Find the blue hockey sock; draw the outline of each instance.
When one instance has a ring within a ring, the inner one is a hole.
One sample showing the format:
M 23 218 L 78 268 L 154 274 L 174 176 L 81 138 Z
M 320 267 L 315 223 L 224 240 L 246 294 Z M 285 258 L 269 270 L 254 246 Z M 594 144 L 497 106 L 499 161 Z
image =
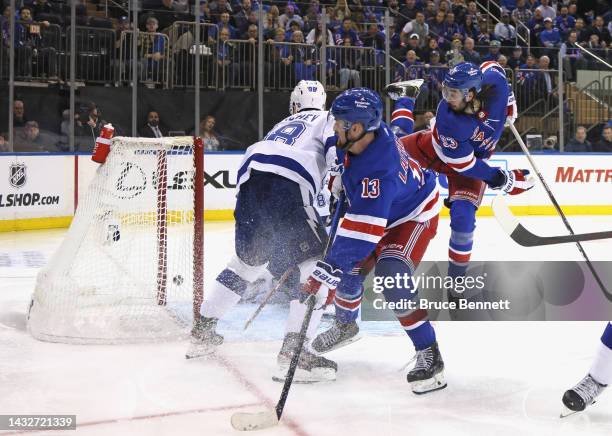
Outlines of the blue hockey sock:
M 436 340 L 435 330 L 428 320 L 416 328 L 411 330 L 405 330 L 412 341 L 414 346 L 417 351 L 425 349 L 431 346 Z
M 601 342 L 606 346 L 611 349 L 612 349 L 612 323 L 608 323 L 601 338 Z

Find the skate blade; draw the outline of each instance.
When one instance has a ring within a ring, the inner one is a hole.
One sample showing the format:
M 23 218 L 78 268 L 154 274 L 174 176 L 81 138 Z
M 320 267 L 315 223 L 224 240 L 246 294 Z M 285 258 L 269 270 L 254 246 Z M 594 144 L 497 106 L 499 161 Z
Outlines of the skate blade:
M 192 344 L 189 348 L 185 354 L 185 358 L 188 360 L 195 359 L 210 356 L 216 352 L 216 346 L 206 345 L 207 346 L 197 345 Z
M 410 383 L 413 393 L 420 395 L 431 392 L 443 389 L 447 387 L 443 372 L 440 372 L 430 379 L 412 382 Z
M 320 351 L 313 347 L 311 348 L 315 351 L 320 355 L 325 354 L 330 352 L 348 345 L 361 339 L 363 336 L 359 334 L 357 334 L 357 335 L 347 340 L 340 342 L 334 346 L 326 350 Z
M 572 410 L 567 407 L 568 406 L 562 405 L 562 410 L 560 414 L 560 418 L 565 418 L 578 413 L 583 413 L 586 409 L 579 411 Z M 594 405 L 597 401 L 593 401 L 588 407 Z
M 298 368 L 296 371 L 293 379 L 293 383 L 304 384 L 310 384 L 323 382 L 336 381 L 336 371 L 330 368 L 316 369 L 312 371 L 308 371 Z M 284 383 L 288 369 L 288 365 L 287 367 L 280 367 L 277 374 L 273 375 L 272 381 Z

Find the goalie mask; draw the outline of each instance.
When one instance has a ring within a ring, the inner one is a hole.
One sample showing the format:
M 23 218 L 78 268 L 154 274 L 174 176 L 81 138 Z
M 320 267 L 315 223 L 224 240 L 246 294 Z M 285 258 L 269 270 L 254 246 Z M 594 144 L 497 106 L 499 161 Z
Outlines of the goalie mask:
M 313 81 L 301 80 L 296 86 L 291 94 L 289 112 L 293 115 L 304 109 L 325 110 L 326 98 L 326 93 L 322 84 L 318 81 Z

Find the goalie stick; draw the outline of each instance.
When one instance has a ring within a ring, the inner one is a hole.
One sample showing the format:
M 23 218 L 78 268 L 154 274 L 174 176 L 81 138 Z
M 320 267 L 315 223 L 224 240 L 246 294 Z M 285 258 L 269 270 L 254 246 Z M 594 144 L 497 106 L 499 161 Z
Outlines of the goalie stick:
M 492 200 L 492 209 L 497 220 L 503 229 L 509 234 L 512 239 L 520 245 L 527 247 L 581 242 L 612 238 L 612 231 L 565 235 L 551 236 L 540 236 L 533 233 L 523 226 L 512 213 L 503 196 L 499 195 Z
M 569 233 L 574 236 L 574 232 L 565 215 L 544 178 L 542 174 L 538 169 L 528 149 L 516 128 L 510 121 L 507 125 L 508 125 L 528 160 L 532 168 L 537 175 L 542 184 L 542 185 Z M 591 262 L 579 240 L 574 241 L 579 251 L 585 260 L 586 264 L 601 290 L 609 301 L 612 301 L 612 295 L 607 289 Z
M 253 413 L 239 412 L 233 414 L 231 418 L 231 423 L 233 428 L 240 431 L 249 431 L 266 429 L 277 425 L 282 415 L 284 408 L 293 380 L 300 356 L 306 337 L 306 332 L 314 309 L 315 301 L 316 301 L 313 294 L 306 299 L 307 309 L 300 330 L 297 342 L 296 352 L 293 354 L 285 379 L 281 395 L 274 411 L 267 410 L 267 411 Z M 344 191 L 338 200 L 336 209 L 334 213 L 330 234 L 323 255 L 324 259 L 335 238 L 336 231 L 342 213 L 345 197 Z

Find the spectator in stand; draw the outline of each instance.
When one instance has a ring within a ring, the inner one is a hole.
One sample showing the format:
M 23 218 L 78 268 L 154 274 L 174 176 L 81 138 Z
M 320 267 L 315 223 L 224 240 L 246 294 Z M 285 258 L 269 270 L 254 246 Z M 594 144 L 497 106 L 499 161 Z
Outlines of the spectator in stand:
M 220 151 L 220 142 L 218 136 L 214 130 L 216 123 L 215 117 L 211 115 L 208 115 L 200 121 L 200 136 L 203 141 L 205 151 Z
M 454 39 L 458 39 L 463 40 L 464 36 L 460 27 L 455 21 L 455 16 L 452 12 L 448 12 L 446 16 L 443 35 L 446 41 L 453 41 Z
M 440 54 L 436 49 L 430 53 L 430 61 L 427 65 L 425 63 L 424 78 L 427 84 L 427 87 L 430 92 L 429 96 L 428 107 L 436 107 L 439 102 L 441 94 L 443 80 L 448 69 L 445 64 L 441 63 L 441 58 Z
M 574 31 L 575 30 L 577 34 L 577 39 L 578 43 L 584 43 L 588 42 L 590 34 L 590 30 L 586 28 L 585 22 L 583 18 L 577 18 L 575 27 Z
M 78 115 L 77 124 L 77 135 L 88 138 L 86 142 L 89 144 L 91 139 L 92 148 L 96 138 L 100 136 L 102 128 L 108 121 L 103 120 L 101 112 L 94 102 L 89 102 Z
M 290 22 L 295 21 L 299 23 L 299 27 L 302 28 L 304 24 L 302 17 L 296 13 L 294 5 L 288 4 L 285 8 L 284 14 L 282 14 L 279 18 L 280 25 L 285 27 L 286 30 L 289 30 Z
M 362 36 L 363 47 L 372 47 L 378 51 L 384 51 L 385 47 L 385 35 L 379 28 L 378 24 L 374 23 L 370 23 L 368 26 L 368 30 L 366 34 Z
M 427 130 L 431 130 L 432 127 L 431 124 L 432 119 L 435 117 L 433 112 L 429 111 L 423 114 L 422 121 L 414 130 L 416 131 Z
M 340 80 L 340 89 L 344 90 L 348 88 L 349 80 L 353 82 L 353 87 L 361 87 L 361 79 L 359 70 L 361 67 L 361 52 L 357 49 L 351 48 L 351 38 L 347 36 L 344 40 L 343 47 L 339 52 L 337 56 Z
M 476 23 L 483 15 L 479 12 L 477 4 L 475 1 L 469 1 L 467 4 L 467 9 L 466 16 L 469 15 L 475 17 L 474 20 Z
M 405 25 L 402 30 L 402 34 L 406 34 L 410 35 L 415 34 L 419 36 L 419 47 L 421 48 L 425 47 L 426 41 L 429 34 L 429 25 L 425 21 L 425 15 L 420 11 L 416 13 L 416 19 L 412 20 Z
M 561 36 L 559 30 L 553 27 L 553 20 L 550 17 L 544 18 L 544 30 L 540 34 L 539 38 L 541 45 L 550 49 L 559 47 L 561 44 Z M 549 50 L 546 52 L 550 52 Z
M 498 59 L 498 62 L 501 67 L 505 69 L 506 68 L 508 67 L 508 59 L 505 55 L 501 54 Z
M 424 11 L 423 12 L 426 21 L 433 20 L 435 17 L 437 13 L 436 5 L 434 1 L 432 0 L 427 0 L 426 7 Z
M 568 142 L 565 148 L 565 152 L 592 152 L 593 150 L 592 144 L 587 140 L 587 132 L 585 126 L 578 126 L 576 130 L 575 137 Z
M 419 56 L 423 62 L 427 63 L 431 63 L 431 55 L 435 50 L 440 54 L 441 58 L 444 58 L 444 53 L 440 49 L 438 45 L 437 39 L 431 38 L 428 42 L 428 47 L 420 53 L 420 56 L 418 52 L 416 56 Z M 405 57 L 405 55 L 401 57 Z
M 314 9 L 311 3 L 307 12 L 302 18 L 304 23 L 303 30 L 305 32 L 309 32 L 314 29 L 315 29 L 319 20 L 319 16 Z
M 513 11 L 517 6 L 517 1 L 515 0 L 502 0 L 501 3 L 501 10 L 502 14 L 505 13 L 511 14 Z
M 240 38 L 243 39 L 249 39 L 248 35 L 247 37 L 249 27 L 253 25 L 257 26 L 258 24 L 258 12 L 253 10 L 249 13 L 247 20 L 247 25 L 246 32 L 242 34 L 240 34 Z
M 541 32 L 545 29 L 544 24 L 544 18 L 542 15 L 542 11 L 538 9 L 535 9 L 533 18 L 530 21 L 528 25 L 531 33 L 532 45 L 537 46 L 540 44 L 539 37 Z
M 218 37 L 219 32 L 222 28 L 226 28 L 229 30 L 231 39 L 235 39 L 239 37 L 238 29 L 231 25 L 230 20 L 230 16 L 228 12 L 224 12 L 220 14 L 219 21 L 216 25 L 216 27 L 208 27 L 208 39 L 211 44 L 215 43 Z
M 599 141 L 594 144 L 593 151 L 597 152 L 606 153 L 612 153 L 612 126 L 607 125 L 603 127 L 601 138 Z
M 424 50 L 420 48 L 420 40 L 419 36 L 415 33 L 414 33 L 409 36 L 407 47 L 406 45 L 405 49 L 404 49 L 402 58 L 406 58 L 405 57 L 406 52 L 412 50 L 416 53 L 418 60 L 423 61 L 425 60 Z
M 408 19 L 412 20 L 416 18 L 416 14 L 417 12 L 422 10 L 422 7 L 418 6 L 416 0 L 405 0 L 405 4 L 400 8 L 400 14 L 407 18 Z
M 481 60 L 480 54 L 474 49 L 475 44 L 473 39 L 469 37 L 465 39 L 464 47 L 462 53 L 462 55 L 465 61 L 473 63 L 480 66 Z
M 491 38 L 487 30 L 488 28 L 487 20 L 484 16 L 480 18 L 479 27 L 480 32 L 476 40 L 477 45 L 480 46 L 487 46 L 491 43 Z
M 51 24 L 47 21 L 34 23 L 32 15 L 32 8 L 25 6 L 20 9 L 18 18 L 20 22 L 16 24 L 15 44 L 17 73 L 23 75 L 28 81 L 32 76 L 32 70 L 33 56 L 37 61 L 37 70 L 38 75 L 46 74 L 50 77 L 57 78 L 57 68 L 56 61 L 57 51 L 55 47 L 47 46 L 40 27 L 48 28 Z M 8 46 L 8 33 L 4 35 Z
M 443 11 L 445 15 L 452 11 L 451 10 L 450 5 L 447 0 L 440 0 L 438 4 L 438 10 Z
M 418 61 L 416 53 L 414 50 L 409 50 L 406 54 L 406 59 L 401 65 L 397 66 L 394 77 L 394 81 L 403 81 L 423 78 L 423 66 L 422 62 Z M 421 91 L 424 90 L 422 86 Z
M 557 93 L 554 89 L 553 79 L 551 75 L 550 66 L 550 58 L 544 55 L 539 58 L 538 64 L 538 69 L 541 71 L 538 71 L 537 78 L 540 82 L 540 87 L 544 92 L 540 95 L 542 97 L 550 96 Z
M 251 0 L 242 0 L 242 1 L 238 10 L 234 15 L 234 22 L 239 35 L 245 35 L 249 27 L 249 16 L 253 10 L 251 4 Z M 281 21 L 281 25 L 283 24 Z
M 431 37 L 437 39 L 439 45 L 442 46 L 445 42 L 444 38 L 445 22 L 445 13 L 441 11 L 438 11 L 435 17 L 428 22 L 429 29 Z
M 160 125 L 160 117 L 157 111 L 152 110 L 148 112 L 147 117 L 147 121 L 145 125 L 139 130 L 139 134 L 141 137 L 152 138 L 161 138 L 168 135 L 166 131 L 162 132 Z
M 576 82 L 576 73 L 577 69 L 586 69 L 588 64 L 579 48 L 575 47 L 575 44 L 577 40 L 577 31 L 571 31 L 568 36 L 567 41 L 561 45 L 561 56 L 563 60 L 563 68 L 565 72 L 567 80 L 570 82 Z
M 155 17 L 149 16 L 146 20 L 146 32 L 141 33 L 139 36 L 138 44 L 141 49 L 143 56 L 140 63 L 140 80 L 157 82 L 163 78 L 163 64 L 165 48 L 165 40 L 162 34 L 157 34 L 159 22 Z
M 555 23 L 561 34 L 563 39 L 567 38 L 570 31 L 573 30 L 576 24 L 576 20 L 573 16 L 569 15 L 568 6 L 561 6 L 559 15 L 556 18 Z
M 489 47 L 489 51 L 482 59 L 483 62 L 489 61 L 493 61 L 497 62 L 501 53 L 500 52 L 501 43 L 500 42 L 496 40 L 492 40 L 490 43 Z
M 512 55 L 511 56 L 508 60 L 508 65 L 511 69 L 516 70 L 523 64 L 524 64 L 523 51 L 522 47 L 518 46 L 515 46 L 512 51 Z
M 14 141 L 14 152 L 34 152 L 55 151 L 56 138 L 52 135 L 46 132 L 41 132 L 38 123 L 35 121 L 28 121 L 23 129 L 16 130 Z
M 452 0 L 451 12 L 453 13 L 455 18 L 455 22 L 461 25 L 464 23 L 466 15 L 468 14 L 466 5 L 465 4 L 465 0 Z
M 516 30 L 514 26 L 510 22 L 510 16 L 508 12 L 503 12 L 501 18 L 502 21 L 496 24 L 494 30 L 494 34 L 496 39 L 500 41 L 502 45 L 508 47 L 516 45 Z
M 219 76 L 223 78 L 223 87 L 229 86 L 237 82 L 236 81 L 238 71 L 238 67 L 234 60 L 234 48 L 233 44 L 227 42 L 230 38 L 230 33 L 228 28 L 222 28 L 219 33 L 219 43 L 216 47 L 217 49 L 216 58 L 217 66 L 219 70 Z
M 467 15 L 464 22 L 463 29 L 462 28 L 463 33 L 466 38 L 471 38 L 475 41 L 480 33 L 480 29 L 476 21 L 476 18 L 472 15 Z
M 465 61 L 462 54 L 462 42 L 458 39 L 454 39 L 451 45 L 450 49 L 446 54 L 446 64 L 451 68 L 460 63 Z
M 609 30 L 605 27 L 603 17 L 601 16 L 597 16 L 589 30 L 590 35 L 597 34 L 598 38 L 601 48 L 606 48 L 607 44 L 611 43 L 611 36 Z
M 233 16 L 233 11 L 231 6 L 227 0 L 217 0 L 211 4 L 209 8 L 211 19 L 214 22 L 218 21 L 220 16 L 224 12 L 226 12 Z
M 297 31 L 301 31 L 300 24 L 297 20 L 293 20 L 289 22 L 289 28 L 285 33 L 285 39 L 290 42 L 293 38 L 293 33 Z
M 292 52 L 296 58 L 294 60 L 295 76 L 296 83 L 302 80 L 315 80 L 316 71 L 316 67 L 315 63 L 316 59 L 315 52 L 310 48 L 303 45 L 292 47 Z M 297 44 L 304 44 L 305 42 L 303 34 L 301 30 L 297 30 L 293 32 L 291 42 Z
M 599 38 L 598 34 L 594 33 L 590 35 L 589 40 L 586 44 L 582 44 L 582 46 L 586 47 L 588 50 L 596 52 L 602 48 Z M 589 56 L 587 62 L 589 69 L 593 69 L 595 70 L 600 68 L 600 62 L 594 59 Z
M 25 125 L 28 120 L 25 114 L 25 106 L 23 100 L 15 99 L 13 106 L 13 127 L 17 128 L 18 127 L 25 127 Z
M 316 28 L 311 30 L 307 35 L 306 40 L 306 44 L 313 44 L 322 45 L 323 38 L 322 27 L 322 23 L 323 22 L 319 21 Z M 335 45 L 333 35 L 331 31 L 327 28 L 327 39 L 326 43 L 329 47 Z
M 268 74 L 270 86 L 285 88 L 292 86 L 294 79 L 293 56 L 289 45 L 285 44 L 285 32 L 283 28 L 279 28 L 276 32 L 274 40 L 268 40 L 267 42 L 270 46 L 265 53 L 269 53 L 268 60 Z
M 351 46 L 359 46 L 359 47 L 363 45 L 359 38 L 358 34 L 353 28 L 353 23 L 351 18 L 344 18 L 342 22 L 342 26 L 335 35 L 334 37 L 336 45 L 344 45 L 345 39 L 348 37 L 351 41 Z
M 533 16 L 533 13 L 530 8 L 526 6 L 526 0 L 517 0 L 517 7 L 512 11 L 511 15 L 514 22 L 518 25 L 519 21 L 525 25 L 527 25 Z
M 551 20 L 555 20 L 556 16 L 556 12 L 555 8 L 551 7 L 550 4 L 550 0 L 541 0 L 541 4 L 536 8 L 536 11 L 540 11 L 542 15 L 543 18 L 551 18 Z

